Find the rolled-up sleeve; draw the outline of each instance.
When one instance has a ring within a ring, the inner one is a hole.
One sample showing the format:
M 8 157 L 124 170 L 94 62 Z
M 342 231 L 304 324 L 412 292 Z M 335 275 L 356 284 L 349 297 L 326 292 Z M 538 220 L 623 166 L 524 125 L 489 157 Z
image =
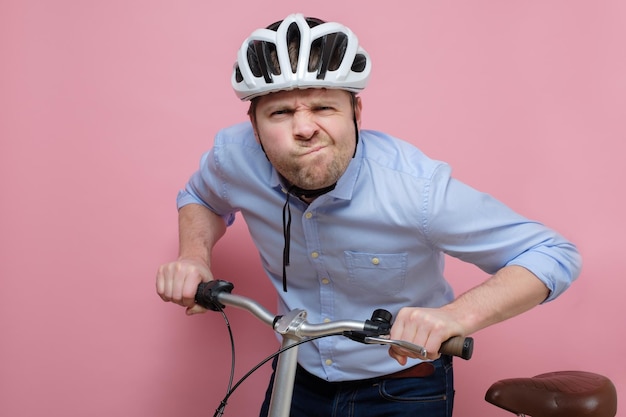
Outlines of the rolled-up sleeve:
M 493 274 L 505 266 L 516 265 L 526 268 L 545 284 L 551 293 L 546 301 L 553 300 L 565 291 L 580 274 L 582 263 L 581 256 L 574 244 L 555 231 L 538 222 L 525 218 L 490 195 L 478 191 L 451 177 L 449 167 L 443 164 L 433 176 L 425 207 L 425 232 L 432 244 L 447 254 L 473 264 L 488 273 Z
M 179 191 L 177 197 L 177 209 L 189 204 L 199 204 L 204 206 L 223 218 L 226 225 L 230 226 L 235 221 L 235 210 L 226 202 L 225 195 L 225 185 L 219 174 L 215 156 L 215 148 L 204 153 L 201 158 L 199 169 L 192 174 L 184 189 Z

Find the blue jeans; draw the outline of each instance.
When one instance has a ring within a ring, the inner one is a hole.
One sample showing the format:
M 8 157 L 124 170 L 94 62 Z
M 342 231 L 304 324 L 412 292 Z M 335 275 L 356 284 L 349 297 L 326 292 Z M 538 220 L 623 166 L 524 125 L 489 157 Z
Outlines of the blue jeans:
M 328 382 L 314 376 L 299 367 L 296 376 L 290 417 L 399 417 L 403 416 L 420 417 L 451 417 L 454 397 L 452 359 L 448 356 L 443 356 L 434 362 L 435 372 L 430 376 L 425 377 L 394 379 L 376 378 L 362 381 Z M 274 375 L 272 376 L 259 417 L 267 417 Z

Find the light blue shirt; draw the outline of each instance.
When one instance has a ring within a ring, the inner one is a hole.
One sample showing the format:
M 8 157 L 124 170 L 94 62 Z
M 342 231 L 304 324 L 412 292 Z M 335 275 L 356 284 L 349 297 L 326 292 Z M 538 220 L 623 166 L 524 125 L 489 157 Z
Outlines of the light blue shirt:
M 307 310 L 310 323 L 344 319 L 366 320 L 376 308 L 384 308 L 395 314 L 404 306 L 440 307 L 455 299 L 453 291 L 443 274 L 444 253 L 473 264 L 491 275 L 506 265 L 520 265 L 533 272 L 550 290 L 549 301 L 561 294 L 579 274 L 581 261 L 576 247 L 554 231 L 513 211 L 489 195 L 479 192 L 451 177 L 451 169 L 447 164 L 430 159 L 413 145 L 379 132 L 362 130 L 356 154 L 334 190 L 317 198 L 310 205 L 291 197 L 292 216 L 290 262 L 287 271 L 288 293 L 282 290 L 283 235 L 282 210 L 286 196 L 280 177 L 271 165 L 255 139 L 250 123 L 246 122 L 224 129 L 217 134 L 213 148 L 202 156 L 200 167 L 177 197 L 179 207 L 192 203 L 202 204 L 223 217 L 228 225 L 232 224 L 238 211 L 242 214 L 260 254 L 262 265 L 279 293 L 279 314 L 297 308 Z M 386 347 L 361 344 L 342 337 L 330 337 L 301 345 L 299 361 L 309 372 L 331 381 L 362 379 L 394 372 L 402 368 L 388 356 Z

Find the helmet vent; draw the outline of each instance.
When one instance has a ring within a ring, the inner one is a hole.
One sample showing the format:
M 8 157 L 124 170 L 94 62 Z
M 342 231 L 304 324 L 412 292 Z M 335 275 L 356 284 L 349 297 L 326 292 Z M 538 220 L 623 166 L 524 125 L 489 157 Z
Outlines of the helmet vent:
M 248 46 L 247 53 L 247 58 L 248 64 L 252 73 L 256 77 L 261 77 L 262 74 L 259 63 L 256 53 L 254 45 L 255 42 L 250 42 Z
M 235 70 L 235 76 L 236 82 L 240 83 L 241 82 L 243 81 L 243 77 L 240 70 L 239 65 L 236 65 Z
M 367 62 L 367 58 L 362 54 L 356 54 L 355 58 L 351 67 L 351 70 L 355 72 L 360 73 L 364 71 L 366 67 Z
M 325 79 L 327 71 L 334 71 L 338 69 L 344 57 L 348 42 L 348 37 L 342 33 L 333 33 L 317 39 L 311 44 L 311 52 L 309 58 L 308 68 L 309 72 L 317 72 L 316 78 L 321 80 Z
M 301 34 L 297 24 L 294 22 L 289 25 L 286 36 L 287 45 L 290 45 L 288 52 L 291 66 L 292 73 L 295 73 L 297 69 L 297 64 L 300 50 L 301 38 Z
M 256 78 L 263 76 L 266 83 L 272 83 L 272 75 L 281 75 L 280 67 L 278 64 L 276 57 L 276 47 L 273 43 L 262 41 L 254 41 L 249 43 L 247 51 L 247 57 L 250 69 Z

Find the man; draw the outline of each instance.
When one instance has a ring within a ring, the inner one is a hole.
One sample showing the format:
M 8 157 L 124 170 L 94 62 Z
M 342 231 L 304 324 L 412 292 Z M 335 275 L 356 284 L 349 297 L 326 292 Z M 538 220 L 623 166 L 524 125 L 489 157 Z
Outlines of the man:
M 451 177 L 448 165 L 428 158 L 413 146 L 381 132 L 360 130 L 362 102 L 357 93 L 365 89 L 371 69 L 370 59 L 349 28 L 296 14 L 254 33 L 241 45 L 231 82 L 240 100 L 250 100 L 249 121 L 218 132 L 213 148 L 202 157 L 201 165 L 179 196 L 180 259 L 161 267 L 157 275 L 157 290 L 162 299 L 186 306 L 188 314 L 204 311 L 193 302 L 198 282 L 211 280 L 211 251 L 239 211 L 243 215 L 260 254 L 265 271 L 279 293 L 279 314 L 295 308 L 306 309 L 311 322 L 369 316 L 373 308 L 386 308 L 396 316 L 390 336 L 425 347 L 429 356 L 422 358 L 398 348 L 362 346 L 344 338 L 325 338 L 301 347 L 291 416 L 450 416 L 453 408 L 452 358 L 437 354 L 441 343 L 453 336 L 467 336 L 482 328 L 507 319 L 560 295 L 580 273 L 580 258 L 575 246 L 547 227 L 519 215 L 491 197 L 477 191 Z M 443 276 L 444 253 L 470 262 L 493 276 L 457 298 Z

